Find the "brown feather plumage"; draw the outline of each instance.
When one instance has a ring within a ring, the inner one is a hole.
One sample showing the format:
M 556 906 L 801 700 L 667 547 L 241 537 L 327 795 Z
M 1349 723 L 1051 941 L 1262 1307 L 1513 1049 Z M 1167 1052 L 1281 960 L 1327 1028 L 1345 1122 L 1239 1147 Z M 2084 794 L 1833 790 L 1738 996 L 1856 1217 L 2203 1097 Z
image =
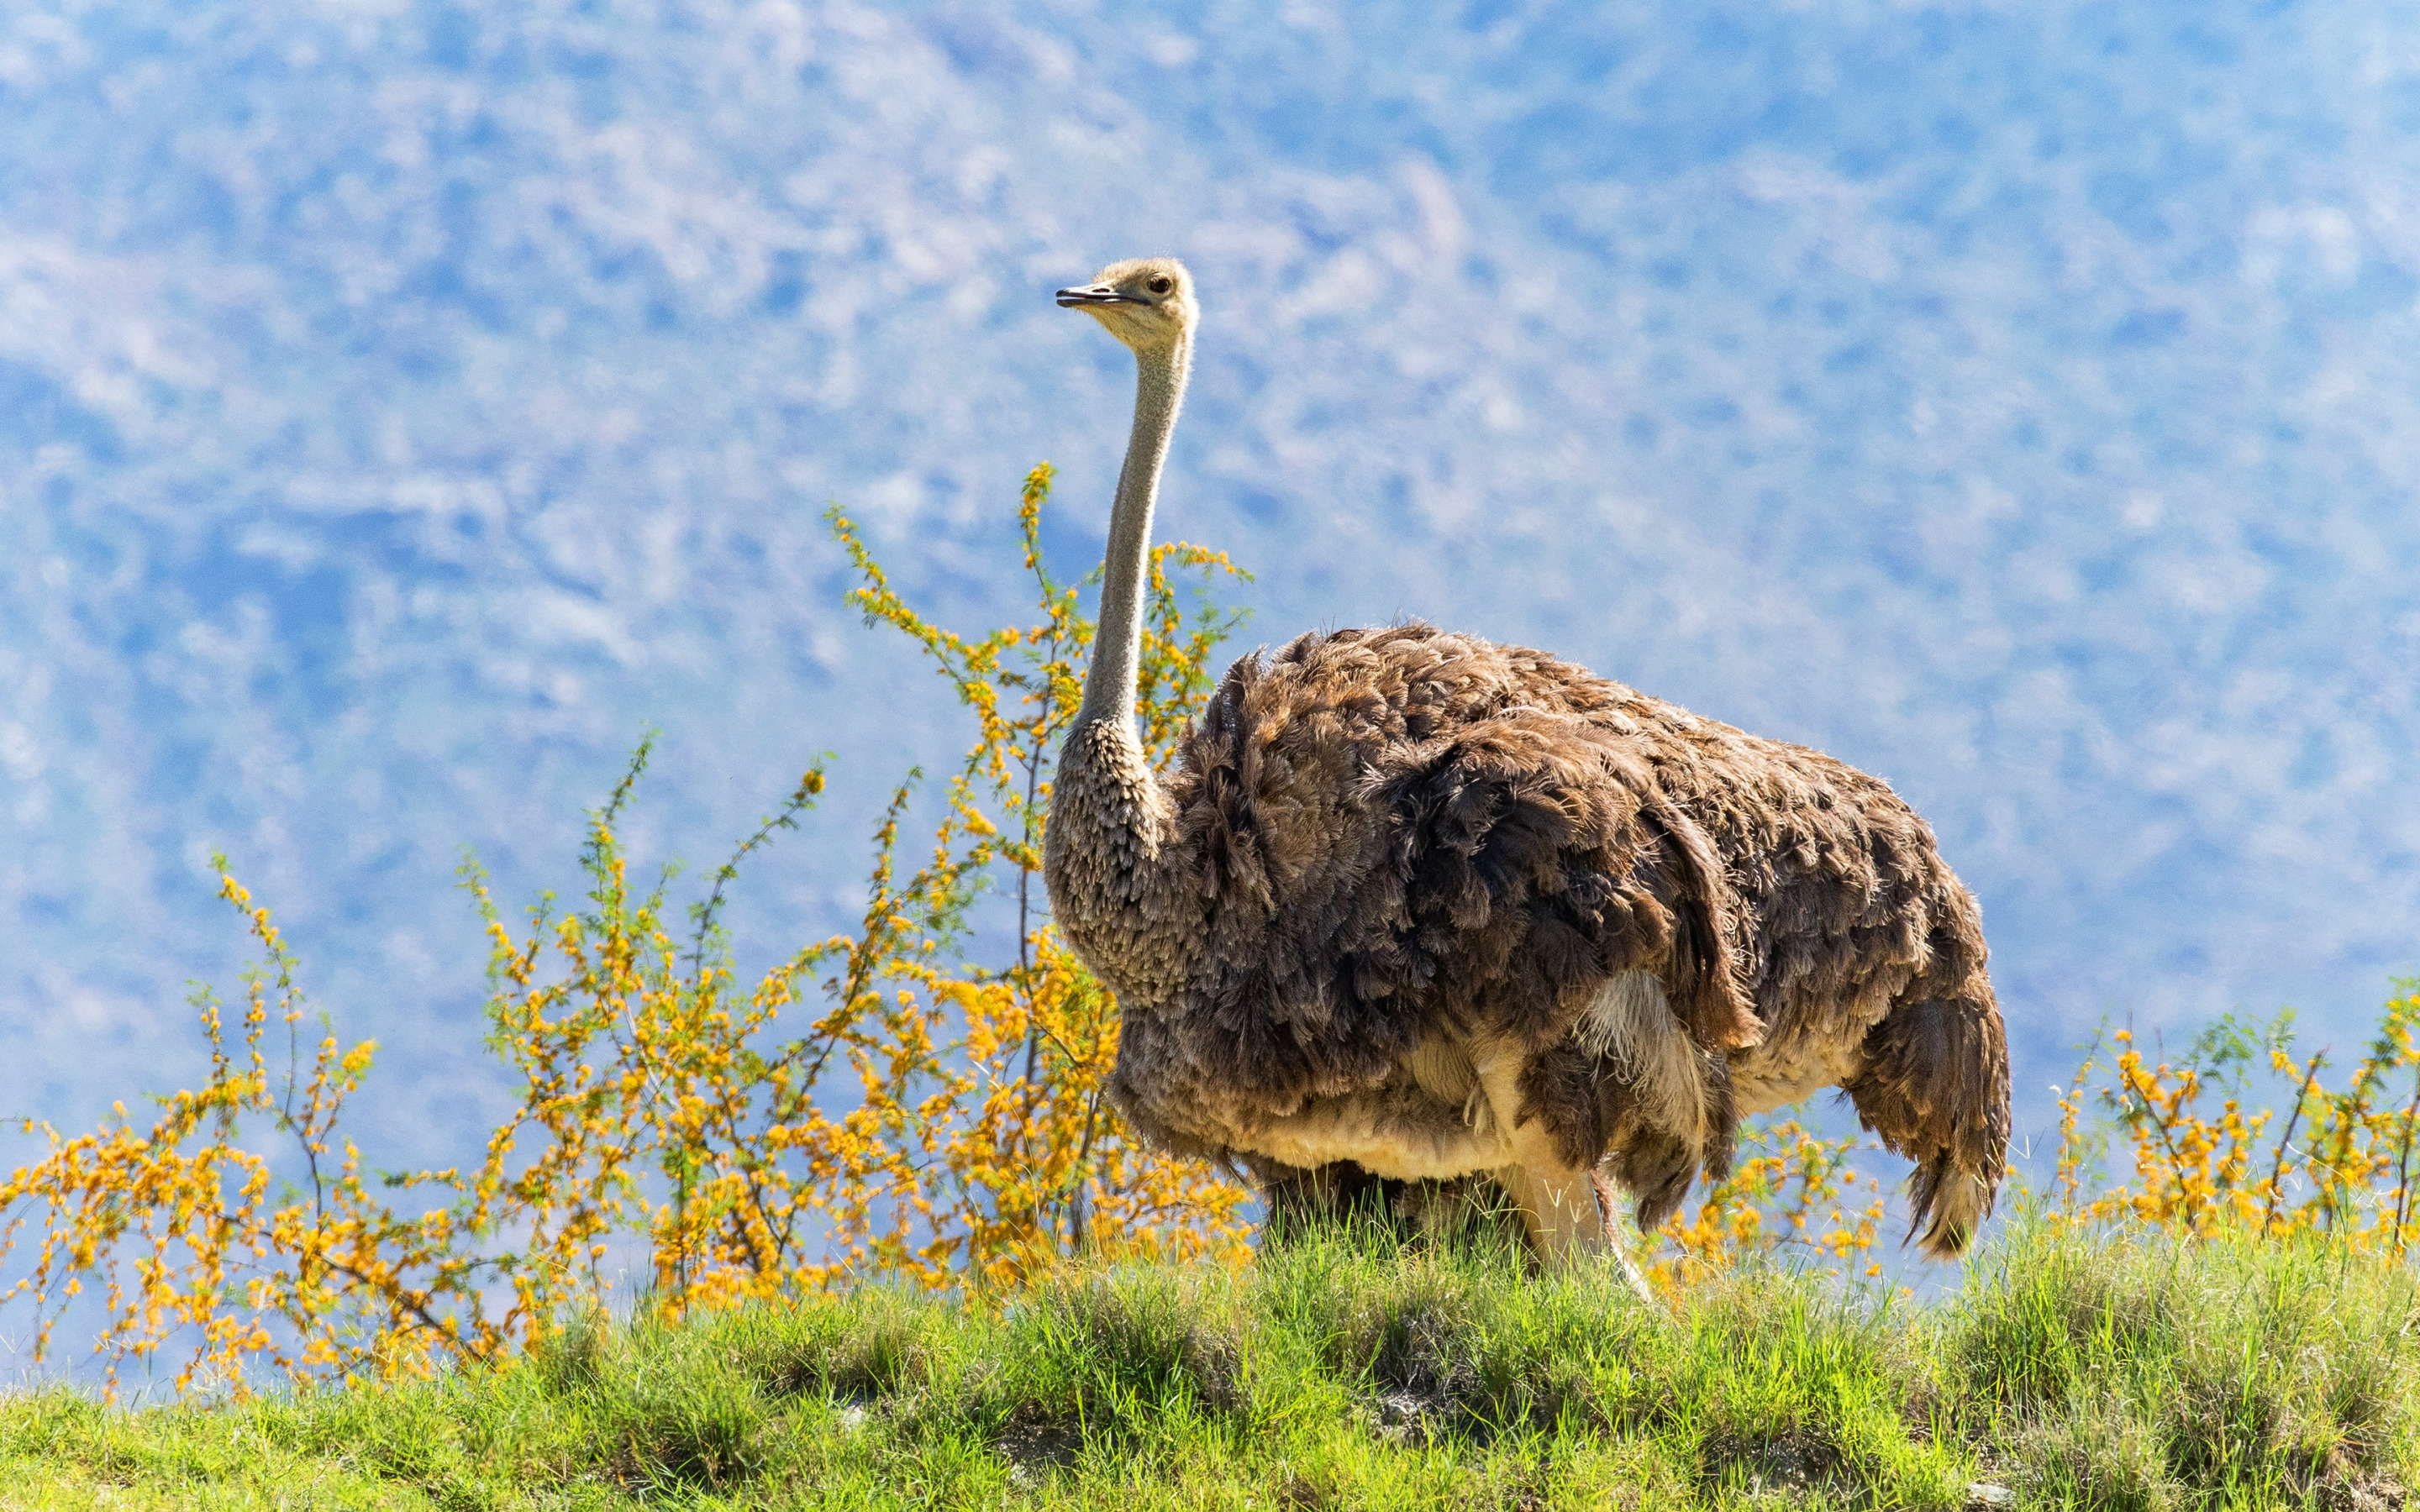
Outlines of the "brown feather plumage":
M 1294 1191 L 1277 1129 L 1347 1104 L 1376 1139 L 1440 1142 L 1471 1115 L 1448 1073 L 1420 1075 L 1422 1047 L 1509 1047 L 1521 1057 L 1519 1122 L 1539 1121 L 1561 1158 L 1583 1169 L 1606 1160 L 1652 1224 L 1677 1206 L 1695 1175 L 1727 1168 L 1735 1119 L 1830 1084 L 1846 1088 L 1868 1125 L 1917 1163 L 1916 1206 L 1933 1249 L 1958 1248 L 1980 1211 L 1935 1212 L 1951 1175 L 1997 1187 L 2007 1138 L 2006 1043 L 1986 976 L 1978 909 L 1935 854 L 1930 830 L 1882 783 L 1808 749 L 1745 735 L 1538 653 L 1411 625 L 1309 636 L 1230 670 L 1163 787 L 1134 779 L 1140 753 L 1072 741 L 1059 781 L 1047 864 L 1063 931 L 1126 1005 L 1112 1098 L 1143 1134 L 1178 1150 L 1241 1158 Z M 1699 1057 L 1695 1107 L 1682 1119 L 1658 1115 L 1618 1057 L 1590 1052 L 1575 1030 L 1600 991 L 1623 972 L 1651 973 Z

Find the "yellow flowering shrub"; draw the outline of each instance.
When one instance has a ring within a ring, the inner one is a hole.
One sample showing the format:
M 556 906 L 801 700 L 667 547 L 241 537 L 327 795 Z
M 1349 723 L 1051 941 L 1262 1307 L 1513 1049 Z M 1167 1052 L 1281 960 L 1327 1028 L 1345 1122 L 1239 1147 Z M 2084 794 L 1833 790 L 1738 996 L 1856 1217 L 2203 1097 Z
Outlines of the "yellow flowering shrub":
M 675 1308 L 773 1295 L 876 1271 L 933 1287 L 1005 1288 L 1078 1250 L 1175 1258 L 1241 1255 L 1248 1194 L 1207 1166 L 1146 1150 L 1128 1137 L 1103 1095 L 1119 1034 L 1115 1001 L 1062 946 L 1042 917 L 1041 842 L 1051 758 L 1080 700 L 1079 665 L 1093 628 L 1040 562 L 1039 515 L 1050 479 L 1047 466 L 1027 478 L 1018 520 L 1043 618 L 970 640 L 926 622 L 897 595 L 845 515 L 830 517 L 864 582 L 849 598 L 873 623 L 901 629 L 926 652 L 978 723 L 977 740 L 946 785 L 929 850 L 904 879 L 898 851 L 916 779 L 896 789 L 877 828 L 864 910 L 855 932 L 806 947 L 744 991 L 734 979 L 716 916 L 739 859 L 802 814 L 824 786 L 818 767 L 724 867 L 684 933 L 670 926 L 661 891 L 634 893 L 613 826 L 645 763 L 644 749 L 590 830 L 590 910 L 556 918 L 541 910 L 518 936 L 473 877 L 494 943 L 494 1044 L 526 1080 L 522 1107 L 493 1137 L 478 1194 L 528 1226 L 529 1244 L 511 1272 L 530 1308 L 543 1313 L 572 1273 L 593 1292 L 605 1236 L 633 1223 L 646 1233 L 657 1297 Z M 1223 557 L 1179 544 L 1154 553 L 1140 690 L 1149 749 L 1162 764 L 1213 685 L 1207 661 L 1233 620 L 1205 607 L 1187 611 L 1168 569 L 1233 572 Z M 1014 906 L 1015 960 L 985 964 L 964 953 L 978 888 L 988 882 Z M 543 1152 L 508 1176 L 510 1151 L 532 1134 Z M 806 1011 L 813 1020 L 786 1039 L 783 1027 Z
M 1800 1120 L 1803 1107 L 1743 1123 L 1731 1174 L 1706 1191 L 1695 1213 L 1677 1212 L 1652 1237 L 1641 1270 L 1665 1293 L 1677 1296 L 1700 1281 L 1732 1269 L 1750 1257 L 1786 1256 L 1876 1277 L 1883 1268 L 1871 1257 L 1887 1208 L 1878 1181 L 1856 1168 L 1857 1154 L 1880 1147 L 1855 1134 L 1827 1137 Z
M 2061 1119 L 2058 1158 L 2047 1206 L 2064 1223 L 2135 1222 L 2186 1234 L 2325 1232 L 2358 1246 L 2402 1255 L 2420 1236 L 2420 1192 L 2415 1192 L 2415 1134 L 2420 1134 L 2420 992 L 2408 991 L 2387 1002 L 2375 1033 L 2339 1088 L 2327 1086 L 2328 1051 L 2297 1057 L 2290 1011 L 2264 1021 L 2225 1016 L 2178 1057 L 2147 1051 L 2132 1030 L 2116 1031 L 2096 1044 L 2058 1097 Z M 2105 1162 L 2084 1111 L 2091 1101 L 2105 1110 L 2125 1178 L 2094 1194 L 2089 1172 Z M 2251 1106 L 2262 1072 L 2287 1096 L 2280 1108 Z
M 970 640 L 926 622 L 895 593 L 845 515 L 830 523 L 862 577 L 852 604 L 916 640 L 976 719 L 976 741 L 939 795 L 938 824 L 912 872 L 899 855 L 919 777 L 899 785 L 876 827 L 865 906 L 854 931 L 798 949 L 751 985 L 737 980 L 719 913 L 740 862 L 812 809 L 827 775 L 818 764 L 715 874 L 707 897 L 679 915 L 658 886 L 634 888 L 617 827 L 647 764 L 644 745 L 587 831 L 585 907 L 539 906 L 516 929 L 473 865 L 464 878 L 490 934 L 490 1045 L 520 1082 L 518 1107 L 489 1139 L 479 1166 L 372 1180 L 336 1125 L 376 1047 L 303 1035 L 308 1013 L 279 931 L 222 865 L 223 886 L 270 962 L 250 982 L 240 1049 L 227 1050 L 217 1003 L 197 1000 L 213 1070 L 204 1088 L 168 1097 L 147 1130 L 125 1117 L 80 1137 L 21 1119 L 42 1151 L 0 1186 L 0 1257 L 32 1227 L 31 1266 L 1 1297 L 34 1304 L 39 1358 L 65 1307 L 96 1288 L 106 1310 L 96 1344 L 110 1368 L 183 1349 L 175 1384 L 240 1389 L 263 1367 L 295 1378 L 405 1374 L 499 1356 L 603 1292 L 617 1237 L 640 1237 L 657 1304 L 673 1310 L 778 1294 L 875 1272 L 938 1288 L 1004 1288 L 1076 1252 L 1175 1259 L 1243 1257 L 1249 1195 L 1211 1167 L 1142 1149 L 1102 1095 L 1117 1045 L 1117 1006 L 1047 926 L 1038 876 L 1050 761 L 1077 707 L 1092 626 L 1040 560 L 1039 521 L 1051 476 L 1046 465 L 1027 477 L 1017 518 L 1040 619 Z M 1222 555 L 1178 544 L 1154 552 L 1140 693 L 1146 748 L 1162 764 L 1213 686 L 1212 655 L 1236 620 L 1177 584 L 1236 572 Z M 978 960 L 974 908 L 985 890 L 1014 904 L 1014 959 Z M 289 1031 L 282 1072 L 267 1048 L 274 1018 Z
M 158 1116 L 144 1129 L 117 1103 L 115 1119 L 96 1133 L 69 1137 L 40 1120 L 17 1121 L 47 1152 L 0 1183 L 0 1256 L 12 1247 L 30 1211 L 40 1220 L 30 1271 L 0 1294 L 0 1302 L 30 1296 L 36 1306 L 34 1354 L 43 1358 L 61 1312 L 90 1287 L 98 1289 L 104 1318 L 97 1343 L 114 1393 L 124 1363 L 151 1364 L 175 1338 L 189 1340 L 171 1381 L 180 1393 L 198 1381 L 240 1390 L 255 1363 L 292 1375 L 424 1372 L 440 1360 L 488 1357 L 504 1342 L 504 1325 L 489 1319 L 482 1288 L 493 1263 L 464 1243 L 482 1215 L 449 1205 L 402 1215 L 382 1193 L 458 1189 L 455 1171 L 423 1171 L 365 1181 L 360 1151 L 336 1131 L 345 1102 L 370 1070 L 374 1042 L 341 1049 L 332 1032 L 309 1040 L 292 958 L 271 919 L 216 858 L 223 897 L 241 912 L 268 964 L 247 975 L 240 1049 L 227 1047 L 220 1004 L 205 990 L 195 999 L 211 1062 L 204 1087 L 160 1099 Z M 263 1126 L 287 1158 L 277 1165 L 241 1141 L 245 1125 Z M 271 1071 L 272 1019 L 287 1031 L 282 1069 Z

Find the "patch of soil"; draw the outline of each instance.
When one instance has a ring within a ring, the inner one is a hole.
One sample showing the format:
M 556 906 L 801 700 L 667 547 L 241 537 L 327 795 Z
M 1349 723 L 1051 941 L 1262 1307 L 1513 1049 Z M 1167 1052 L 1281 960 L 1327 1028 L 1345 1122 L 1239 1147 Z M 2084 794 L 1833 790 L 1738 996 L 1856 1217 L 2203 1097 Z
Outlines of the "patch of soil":
M 1010 1482 L 1020 1489 L 1036 1489 L 1043 1486 L 1056 1471 L 1072 1463 L 1082 1447 L 1082 1434 L 1070 1425 L 1022 1415 L 1013 1419 L 994 1443 L 993 1450 L 1008 1461 Z
M 1810 1435 L 1787 1434 L 1775 1438 L 1753 1440 L 1719 1438 L 1707 1444 L 1705 1469 L 1708 1482 L 1719 1482 L 1735 1473 L 1749 1498 L 1777 1497 L 1792 1498 L 1831 1483 L 1842 1466 L 1833 1445 Z
M 2381 1473 L 2338 1472 L 2329 1474 L 2316 1487 L 2317 1501 L 2329 1512 L 2406 1512 L 2413 1505 L 2410 1491 L 2395 1479 Z

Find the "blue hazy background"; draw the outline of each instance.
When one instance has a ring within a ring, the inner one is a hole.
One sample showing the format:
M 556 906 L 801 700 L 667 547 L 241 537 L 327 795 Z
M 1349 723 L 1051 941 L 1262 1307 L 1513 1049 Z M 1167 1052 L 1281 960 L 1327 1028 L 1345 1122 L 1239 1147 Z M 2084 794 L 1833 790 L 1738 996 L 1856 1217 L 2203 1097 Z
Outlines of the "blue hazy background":
M 1132 383 L 1124 351 L 1047 293 L 1121 255 L 1180 254 L 1206 290 L 1200 372 L 1167 481 L 1164 527 L 1255 567 L 1249 640 L 1406 614 L 1552 649 L 1711 717 L 1820 747 L 1894 781 L 1983 901 L 2030 1131 L 2071 1045 L 2105 1014 L 2180 1033 L 2219 1011 L 2298 1005 L 2321 1037 L 2348 1041 L 2420 954 L 2420 12 L 2392 4 L 1094 5 L 212 3 L 18 0 L 0 18 L 0 1107 L 71 1121 L 199 1072 L 187 982 L 234 989 L 245 945 L 208 872 L 214 845 L 274 910 L 340 1029 L 387 1047 L 363 1110 L 378 1165 L 468 1156 L 504 1096 L 479 1043 L 485 943 L 454 871 L 473 846 L 515 907 L 547 886 L 576 893 L 580 824 L 649 723 L 665 734 L 632 838 L 706 869 L 828 748 L 840 776 L 818 818 L 747 874 L 732 921 L 754 966 L 852 915 L 877 796 L 911 761 L 948 762 L 969 734 L 906 644 L 858 624 L 820 511 L 844 503 L 917 604 L 968 629 L 1018 611 L 1014 487 L 1037 458 L 1063 469 L 1048 546 L 1070 576 L 1096 560 Z

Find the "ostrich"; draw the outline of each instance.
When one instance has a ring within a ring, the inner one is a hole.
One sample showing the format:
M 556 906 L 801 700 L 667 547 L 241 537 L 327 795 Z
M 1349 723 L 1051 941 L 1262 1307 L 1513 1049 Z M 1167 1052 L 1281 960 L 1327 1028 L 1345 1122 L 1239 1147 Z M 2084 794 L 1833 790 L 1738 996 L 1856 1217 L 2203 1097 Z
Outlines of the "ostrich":
M 1822 754 L 1706 720 L 1552 656 L 1412 624 L 1308 635 L 1232 666 L 1162 781 L 1148 765 L 1134 728 L 1142 597 L 1158 479 L 1188 376 L 1199 312 L 1192 277 L 1177 260 L 1120 261 L 1056 300 L 1096 318 L 1136 356 L 1138 402 L 1109 524 L 1097 636 L 1078 714 L 1061 751 L 1045 840 L 1045 876 L 1061 932 L 1122 1004 L 1122 1041 L 1110 1097 L 1140 1134 L 1167 1149 L 1241 1162 L 1263 1182 L 1273 1211 L 1372 1184 L 1492 1178 L 1512 1200 L 1530 1246 L 1550 1265 L 1610 1248 L 1608 1177 L 1629 1192 L 1642 1230 L 1675 1211 L 1696 1176 L 1728 1171 L 1737 1119 L 1837 1086 L 1889 1149 L 1914 1160 L 1911 1234 L 1935 1257 L 1962 1251 L 1991 1206 L 2005 1166 L 2009 1099 L 2004 1029 L 1988 980 L 1977 903 L 1938 857 L 1929 827 L 1884 784 Z

